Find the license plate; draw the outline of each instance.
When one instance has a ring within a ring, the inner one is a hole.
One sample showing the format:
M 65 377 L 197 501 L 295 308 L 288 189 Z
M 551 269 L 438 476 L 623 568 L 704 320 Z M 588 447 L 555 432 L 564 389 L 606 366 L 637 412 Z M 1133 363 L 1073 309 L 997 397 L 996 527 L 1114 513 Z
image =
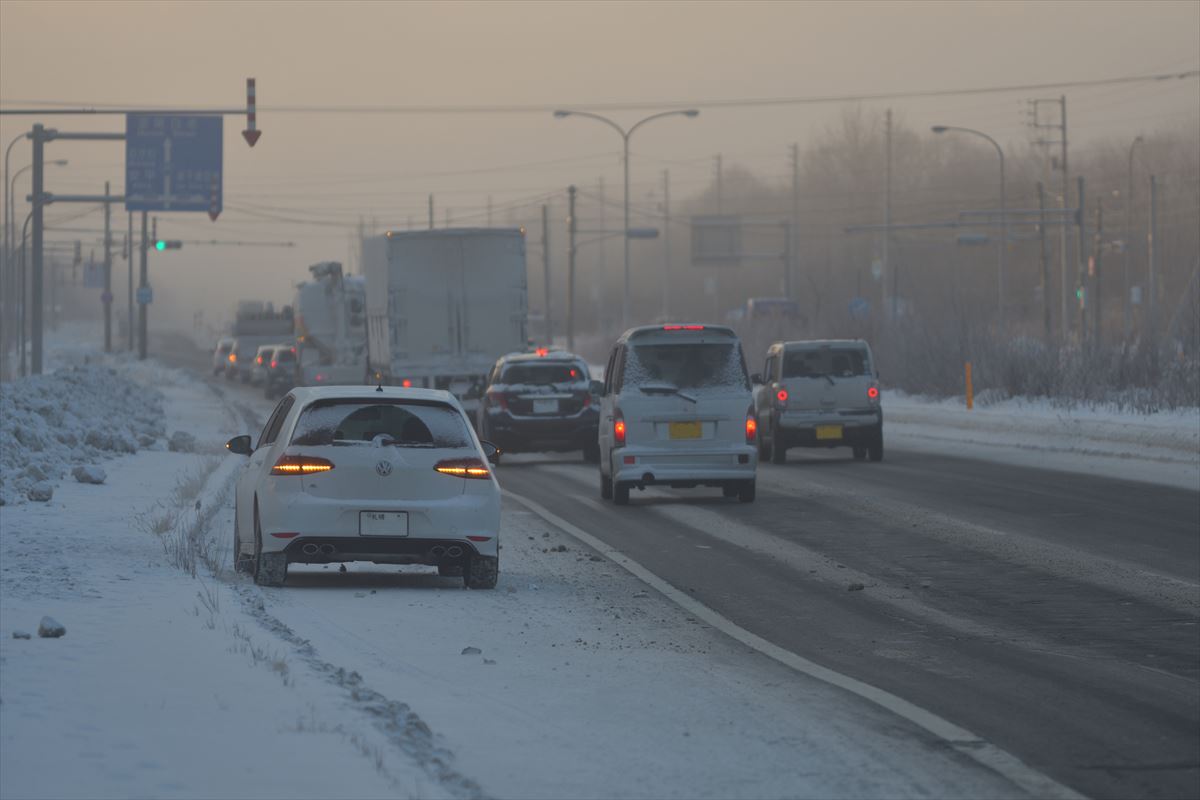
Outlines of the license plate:
M 533 413 L 538 414 L 544 414 L 557 413 L 559 409 L 558 399 L 534 399 L 532 405 Z
M 843 426 L 839 425 L 820 425 L 815 427 L 816 440 L 838 440 L 843 438 Z
M 702 435 L 702 423 L 698 421 L 692 421 L 690 422 L 673 422 L 669 423 L 669 435 L 671 439 L 699 439 Z
M 394 512 L 360 511 L 360 536 L 408 536 L 408 512 Z

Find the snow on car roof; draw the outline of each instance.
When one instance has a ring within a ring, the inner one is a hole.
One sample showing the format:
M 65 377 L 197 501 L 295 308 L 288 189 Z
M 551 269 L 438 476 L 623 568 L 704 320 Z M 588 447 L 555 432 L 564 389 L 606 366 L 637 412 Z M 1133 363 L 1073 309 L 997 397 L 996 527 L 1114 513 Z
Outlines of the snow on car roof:
M 458 406 L 458 402 L 450 392 L 443 390 L 420 388 L 406 388 L 394 386 L 382 386 L 382 392 L 378 386 L 362 385 L 333 385 L 316 387 L 296 387 L 290 392 L 299 403 L 310 403 L 317 400 L 340 399 L 377 399 L 384 398 L 407 399 L 444 402 L 453 406 Z

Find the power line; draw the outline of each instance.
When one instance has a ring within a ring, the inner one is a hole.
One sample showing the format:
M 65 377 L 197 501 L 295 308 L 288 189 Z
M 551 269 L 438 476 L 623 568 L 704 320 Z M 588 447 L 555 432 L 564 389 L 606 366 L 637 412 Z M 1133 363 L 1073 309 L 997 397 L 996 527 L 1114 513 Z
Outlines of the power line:
M 1084 80 L 1017 84 L 968 88 L 915 90 L 858 94 L 744 98 L 735 98 L 542 104 L 420 105 L 258 105 L 258 113 L 337 114 L 520 114 L 549 113 L 557 109 L 572 108 L 605 111 L 690 108 L 732 108 L 822 104 L 1039 91 L 1190 79 L 1200 77 L 1200 68 L 1185 71 Z M 0 99 L 0 105 L 29 105 L 35 109 L 0 109 L 0 114 L 55 113 L 82 113 L 113 114 L 152 109 L 167 112 L 184 108 L 176 104 L 91 103 L 75 101 Z M 201 112 L 205 110 L 189 108 Z

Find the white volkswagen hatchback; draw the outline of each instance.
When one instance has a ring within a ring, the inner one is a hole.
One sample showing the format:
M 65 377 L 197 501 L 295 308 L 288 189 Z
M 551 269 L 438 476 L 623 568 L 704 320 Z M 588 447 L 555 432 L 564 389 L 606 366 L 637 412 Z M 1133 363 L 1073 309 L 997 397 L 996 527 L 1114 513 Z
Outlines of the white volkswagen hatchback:
M 289 563 L 329 563 L 363 561 L 385 564 L 421 564 L 437 566 L 441 575 L 462 577 L 467 588 L 494 589 L 498 575 L 500 491 L 488 463 L 496 457 L 496 447 L 477 438 L 457 400 L 447 391 L 389 387 L 332 386 L 295 388 L 278 403 L 254 447 L 248 434 L 231 439 L 225 447 L 250 459 L 237 482 L 235 504 L 234 559 L 237 570 L 252 573 L 260 585 L 283 585 Z
M 599 432 L 601 496 L 623 506 L 629 502 L 630 490 L 656 484 L 680 488 L 706 486 L 721 487 L 726 497 L 737 497 L 743 502 L 753 502 L 756 493 L 757 429 L 750 384 L 740 343 L 731 328 L 691 324 L 669 324 L 634 328 L 622 335 L 612 350 L 606 367 Z

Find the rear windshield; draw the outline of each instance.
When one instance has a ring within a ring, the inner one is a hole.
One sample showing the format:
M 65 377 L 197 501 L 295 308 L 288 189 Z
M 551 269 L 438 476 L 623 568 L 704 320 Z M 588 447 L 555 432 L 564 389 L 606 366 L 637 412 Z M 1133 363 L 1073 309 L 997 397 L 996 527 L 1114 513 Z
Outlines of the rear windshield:
M 378 443 L 404 447 L 459 448 L 472 447 L 472 441 L 462 414 L 448 405 L 432 402 L 357 399 L 318 401 L 304 410 L 297 422 L 291 444 L 307 446 L 368 444 L 382 436 Z
M 736 342 L 704 343 L 638 344 L 629 349 L 621 382 L 623 386 L 637 386 L 650 382 L 666 382 L 680 389 L 750 389 L 741 350 Z
M 520 362 L 506 365 L 500 381 L 505 384 L 545 385 L 576 382 L 589 380 L 586 367 L 582 364 L 558 362 Z
M 276 352 L 274 357 L 277 362 L 290 362 L 295 361 L 295 353 L 290 349 L 281 349 Z
M 818 349 L 785 352 L 783 365 L 783 378 L 810 377 L 852 377 L 870 375 L 870 367 L 865 349 L 858 347 L 825 347 Z
M 228 354 L 232 349 L 232 342 L 224 342 L 219 344 L 218 343 L 217 352 L 221 354 Z

